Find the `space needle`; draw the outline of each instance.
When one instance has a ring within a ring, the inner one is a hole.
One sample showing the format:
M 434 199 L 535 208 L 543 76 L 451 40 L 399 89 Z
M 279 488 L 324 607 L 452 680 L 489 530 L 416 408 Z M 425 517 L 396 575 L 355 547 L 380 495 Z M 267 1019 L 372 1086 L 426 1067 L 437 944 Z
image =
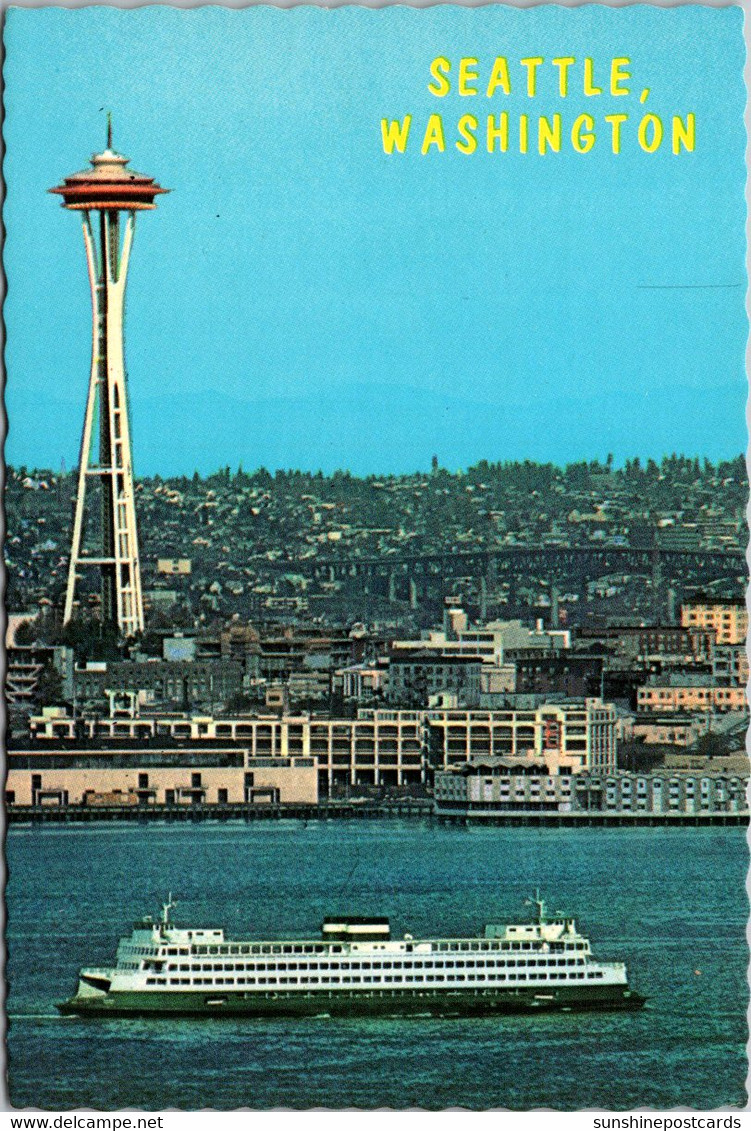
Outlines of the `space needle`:
M 123 321 L 126 278 L 135 225 L 135 212 L 154 209 L 156 196 L 167 191 L 150 178 L 128 168 L 129 159 L 113 150 L 111 120 L 108 114 L 107 148 L 90 159 L 91 168 L 73 174 L 49 191 L 62 196 L 63 207 L 81 213 L 92 300 L 93 327 L 91 369 L 81 444 L 75 514 L 64 611 L 64 624 L 72 619 L 77 586 L 84 568 L 98 569 L 101 577 L 101 623 L 111 623 L 125 639 L 143 631 L 144 624 L 124 357 Z M 87 525 L 95 532 L 86 540 Z M 91 512 L 99 506 L 98 522 Z

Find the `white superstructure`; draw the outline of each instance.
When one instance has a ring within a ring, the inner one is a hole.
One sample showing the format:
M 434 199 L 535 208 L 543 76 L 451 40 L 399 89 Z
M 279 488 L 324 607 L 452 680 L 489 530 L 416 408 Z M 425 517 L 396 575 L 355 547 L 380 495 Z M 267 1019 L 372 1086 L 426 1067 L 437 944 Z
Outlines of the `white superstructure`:
M 129 938 L 121 940 L 113 969 L 82 969 L 79 995 L 105 992 L 190 994 L 195 992 L 260 994 L 334 990 L 359 991 L 421 989 L 439 991 L 464 991 L 554 987 L 627 986 L 625 964 L 593 961 L 589 940 L 580 934 L 572 917 L 546 919 L 543 900 L 537 899 L 538 921 L 519 925 L 488 925 L 482 936 L 465 938 L 391 939 L 388 920 L 345 918 L 325 920 L 322 939 L 263 941 L 235 941 L 226 939 L 222 929 L 187 929 L 174 927 L 168 918 L 172 903 L 165 904 L 161 921 L 137 924 Z

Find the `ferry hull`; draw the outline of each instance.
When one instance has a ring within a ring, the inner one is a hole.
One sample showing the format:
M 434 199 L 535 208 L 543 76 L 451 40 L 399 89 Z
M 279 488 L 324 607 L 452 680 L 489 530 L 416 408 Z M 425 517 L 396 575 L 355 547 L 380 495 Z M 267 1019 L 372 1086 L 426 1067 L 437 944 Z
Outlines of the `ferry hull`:
M 623 985 L 619 985 L 541 987 L 469 992 L 440 992 L 390 990 L 366 992 L 333 991 L 272 993 L 239 991 L 223 993 L 142 991 L 74 997 L 57 1006 L 61 1013 L 83 1016 L 165 1016 L 346 1017 L 356 1016 L 443 1017 L 483 1016 L 501 1014 L 549 1012 L 564 1010 L 639 1010 L 647 999 Z

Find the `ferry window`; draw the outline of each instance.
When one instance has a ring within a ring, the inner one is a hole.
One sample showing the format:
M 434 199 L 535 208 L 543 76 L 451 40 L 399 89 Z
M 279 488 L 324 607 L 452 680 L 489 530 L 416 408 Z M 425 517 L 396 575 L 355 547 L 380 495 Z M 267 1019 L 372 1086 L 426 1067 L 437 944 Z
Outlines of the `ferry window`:
M 260 951 L 264 954 L 268 954 L 271 953 L 271 948 L 268 946 L 262 946 Z
M 445 963 L 446 968 L 453 968 L 454 966 L 454 961 L 448 959 Z
M 409 970 L 413 969 L 414 965 L 414 963 L 407 961 L 404 964 L 404 968 L 405 970 Z
M 287 969 L 290 970 L 297 970 L 297 967 L 298 968 L 296 963 L 291 963 L 287 964 Z
M 391 969 L 392 967 L 392 963 L 390 962 L 384 962 L 382 967 L 384 970 L 387 969 Z
M 240 949 L 240 953 L 243 954 L 248 954 L 250 948 L 247 946 L 241 946 Z
M 351 969 L 354 970 L 360 970 L 362 965 L 358 962 L 353 962 L 351 965 Z
M 375 962 L 372 964 L 374 970 L 379 970 L 382 968 L 382 964 L 379 962 Z
M 365 970 L 369 970 L 373 967 L 371 967 L 371 963 L 367 962 L 363 962 L 362 965 L 362 969 Z
M 218 948 L 215 946 L 213 946 L 208 948 L 208 952 L 211 954 L 216 955 L 218 952 Z
M 484 974 L 479 974 L 479 972 L 476 976 L 477 980 L 486 980 L 486 975 Z
M 325 962 L 321 962 L 318 967 L 323 970 L 328 970 L 329 968 L 329 964 Z
M 445 981 L 445 976 L 440 974 L 436 974 L 438 975 L 435 975 L 435 979 L 437 982 L 441 982 Z
M 312 945 L 305 945 L 303 949 L 303 953 L 309 954 L 314 952 L 314 949 Z
M 372 976 L 367 976 L 367 975 L 363 977 L 363 981 L 366 983 L 371 983 L 374 981 L 373 980 Z
M 457 960 L 455 964 L 456 968 L 462 968 L 465 966 L 465 962 L 462 960 Z
M 435 964 L 435 969 L 443 969 L 444 967 L 444 962 L 442 961 L 436 961 Z
M 457 974 L 459 975 L 456 975 L 456 981 L 465 981 L 466 979 L 465 975 L 461 974 Z

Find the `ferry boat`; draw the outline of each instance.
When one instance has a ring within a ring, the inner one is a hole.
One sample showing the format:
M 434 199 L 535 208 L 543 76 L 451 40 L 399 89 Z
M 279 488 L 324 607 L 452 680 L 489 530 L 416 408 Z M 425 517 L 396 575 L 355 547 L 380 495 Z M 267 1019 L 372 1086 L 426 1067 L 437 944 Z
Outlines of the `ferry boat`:
M 158 921 L 148 917 L 135 925 L 130 936 L 120 941 L 114 967 L 81 969 L 76 995 L 57 1006 L 63 1014 L 116 1016 L 131 1015 L 167 1015 L 334 1016 L 369 1015 L 445 1017 L 553 1010 L 638 1010 L 647 999 L 630 988 L 624 963 L 594 961 L 588 939 L 579 933 L 574 919 L 557 914 L 549 919 L 538 892 L 528 903 L 537 909 L 533 922 L 511 925 L 488 924 L 478 937 L 438 938 L 392 937 L 388 919 L 344 916 L 324 919 L 320 939 L 236 941 L 225 938 L 224 930 L 175 927 L 171 920 L 171 894 Z

